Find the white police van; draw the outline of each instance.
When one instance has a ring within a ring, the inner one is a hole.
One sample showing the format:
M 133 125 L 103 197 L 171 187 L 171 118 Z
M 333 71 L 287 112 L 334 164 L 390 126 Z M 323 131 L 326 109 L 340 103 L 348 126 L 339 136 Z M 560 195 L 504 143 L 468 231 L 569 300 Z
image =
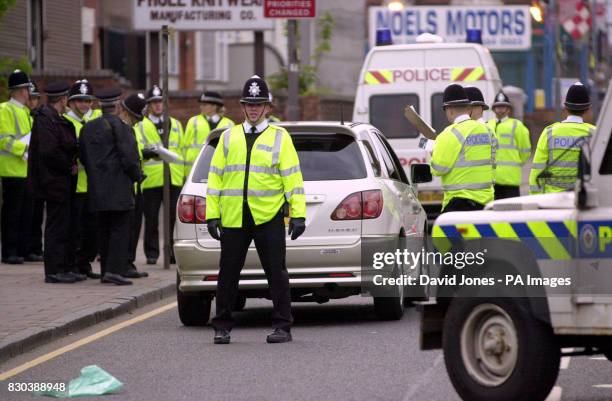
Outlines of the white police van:
M 423 34 L 417 38 L 417 43 L 413 44 L 378 46 L 372 48 L 366 57 L 360 75 L 354 105 L 353 121 L 369 123 L 377 127 L 387 137 L 409 176 L 411 163 L 429 163 L 430 153 L 419 145 L 423 136 L 404 118 L 404 109 L 406 105 L 413 105 L 419 115 L 439 133 L 448 125 L 442 106 L 443 91 L 450 83 L 458 83 L 465 86 L 476 86 L 481 90 L 486 101 L 491 101 L 502 85 L 497 68 L 488 49 L 477 43 L 444 43 L 440 37 L 429 34 Z M 440 210 L 443 197 L 440 179 L 436 177 L 430 184 L 419 184 L 419 199 L 427 211 L 430 218 L 435 217 Z M 489 112 L 485 117 L 493 117 Z
M 496 288 L 494 294 L 486 295 L 485 287 L 466 293 L 464 288 L 439 287 L 430 292 L 431 301 L 422 305 L 421 349 L 443 348 L 447 370 L 457 392 L 466 401 L 486 401 L 545 400 L 557 379 L 561 356 L 602 354 L 612 360 L 612 84 L 601 110 L 597 131 L 588 143 L 579 148 L 578 177 L 574 191 L 510 198 L 489 203 L 483 211 L 446 213 L 437 218 L 432 233 L 433 242 L 438 249 L 467 249 L 476 245 L 482 252 L 484 244 L 488 244 L 487 261 L 478 274 L 495 274 L 503 282 L 509 276 L 511 280 Z M 515 277 L 525 273 L 535 286 L 516 286 Z M 551 284 L 564 279 L 564 288 Z M 563 353 L 563 348 L 574 348 L 571 353 Z

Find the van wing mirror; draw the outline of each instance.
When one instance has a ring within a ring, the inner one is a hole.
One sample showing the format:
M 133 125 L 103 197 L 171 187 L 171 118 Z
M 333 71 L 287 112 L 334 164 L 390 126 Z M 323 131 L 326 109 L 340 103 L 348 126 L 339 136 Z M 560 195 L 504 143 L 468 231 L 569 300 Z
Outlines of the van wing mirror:
M 433 180 L 429 164 L 410 164 L 411 172 L 411 181 L 413 184 L 426 183 L 430 182 Z

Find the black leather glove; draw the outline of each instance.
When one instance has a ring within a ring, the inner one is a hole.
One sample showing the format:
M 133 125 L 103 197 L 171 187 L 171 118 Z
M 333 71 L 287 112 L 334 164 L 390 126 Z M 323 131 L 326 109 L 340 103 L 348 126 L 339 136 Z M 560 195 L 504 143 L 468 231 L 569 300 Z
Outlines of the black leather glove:
M 142 156 L 145 160 L 154 158 L 158 157 L 158 154 L 149 149 L 145 148 L 143 149 L 142 150 Z
M 296 239 L 304 233 L 305 229 L 305 219 L 303 218 L 290 218 L 288 232 L 289 235 L 291 235 L 291 239 L 294 240 Z
M 209 234 L 215 239 L 219 241 L 222 234 L 222 229 L 220 225 L 220 219 L 211 219 L 207 220 L 207 225 Z

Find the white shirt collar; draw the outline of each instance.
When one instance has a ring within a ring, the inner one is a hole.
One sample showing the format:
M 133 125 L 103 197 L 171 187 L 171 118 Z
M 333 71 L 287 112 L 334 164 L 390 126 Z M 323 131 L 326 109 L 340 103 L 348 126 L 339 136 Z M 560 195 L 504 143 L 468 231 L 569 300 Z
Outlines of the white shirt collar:
M 208 117 L 207 115 L 206 119 L 214 123 L 218 123 L 219 122 L 221 118 L 218 114 L 214 114 L 213 116 Z
M 260 133 L 264 131 L 268 126 L 268 121 L 269 120 L 265 119 L 254 128 L 256 128 L 256 132 Z M 252 125 L 247 121 L 243 122 L 243 126 L 245 133 L 250 133 Z
M 83 122 L 84 118 L 79 117 L 72 109 L 68 109 L 67 113 L 65 114 L 76 120 L 80 122 Z
M 562 122 L 565 123 L 584 123 L 583 117 L 582 116 L 572 115 L 568 115 L 568 117 Z
M 496 117 L 496 121 L 499 122 L 504 122 L 509 119 L 509 116 L 506 116 L 501 119 L 497 119 Z
M 469 120 L 471 119 L 469 115 L 467 114 L 464 114 L 457 116 L 454 121 L 454 124 L 460 123 L 464 121 Z
M 484 117 L 480 117 L 477 121 L 482 123 L 485 124 L 487 123 L 486 119 Z
M 26 106 L 17 100 L 11 97 L 9 101 L 10 102 L 22 108 Z
M 149 114 L 148 117 L 155 125 L 163 120 L 161 117 L 154 116 L 153 114 Z

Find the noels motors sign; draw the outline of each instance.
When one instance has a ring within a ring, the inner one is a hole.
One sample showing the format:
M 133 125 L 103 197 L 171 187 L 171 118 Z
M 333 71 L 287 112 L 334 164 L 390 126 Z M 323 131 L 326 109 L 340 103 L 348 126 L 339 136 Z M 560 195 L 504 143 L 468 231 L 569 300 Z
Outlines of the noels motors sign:
M 460 6 L 418 6 L 406 8 L 400 11 L 392 11 L 385 7 L 369 7 L 369 37 L 371 47 L 376 45 L 376 30 L 385 28 L 390 30 L 395 44 L 402 44 L 415 43 L 417 36 L 426 32 L 441 36 L 447 42 L 465 42 L 467 34 L 467 29 L 480 29 L 482 33 L 483 45 L 492 50 L 526 50 L 531 48 L 531 22 L 529 10 L 529 6 L 472 6 L 468 7 Z

